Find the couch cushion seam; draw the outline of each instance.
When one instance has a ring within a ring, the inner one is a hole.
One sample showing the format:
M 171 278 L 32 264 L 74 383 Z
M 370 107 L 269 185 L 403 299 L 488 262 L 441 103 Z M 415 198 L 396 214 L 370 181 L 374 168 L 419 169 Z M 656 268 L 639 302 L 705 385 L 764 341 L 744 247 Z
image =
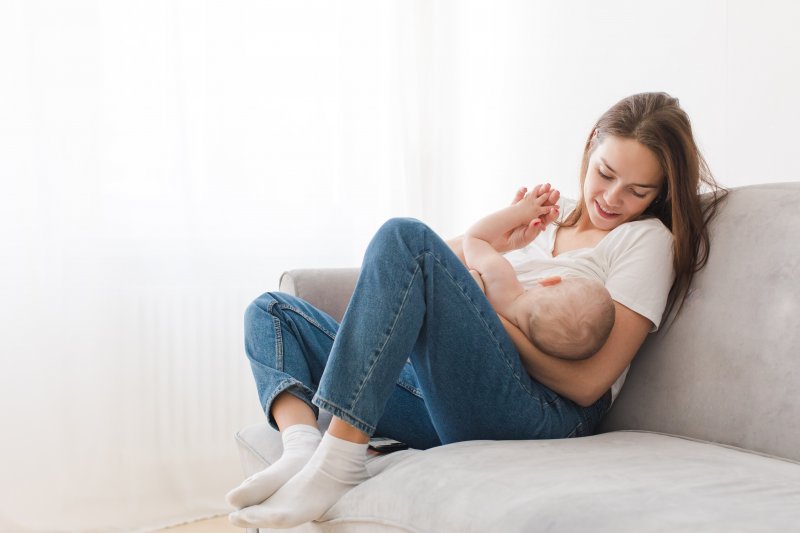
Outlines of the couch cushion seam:
M 659 435 L 683 439 L 703 444 L 707 444 L 732 450 L 786 462 L 800 466 L 800 461 L 795 460 L 758 451 L 727 444 L 715 442 L 687 436 L 649 430 L 629 429 L 623 429 L 604 433 L 607 434 L 617 432 L 634 432 Z

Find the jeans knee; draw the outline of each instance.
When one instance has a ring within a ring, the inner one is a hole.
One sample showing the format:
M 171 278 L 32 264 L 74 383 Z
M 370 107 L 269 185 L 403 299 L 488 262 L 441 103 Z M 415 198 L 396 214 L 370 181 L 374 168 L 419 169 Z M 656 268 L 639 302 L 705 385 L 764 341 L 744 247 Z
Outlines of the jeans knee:
M 270 317 L 273 305 L 278 302 L 273 293 L 268 292 L 261 295 L 249 304 L 245 310 L 244 315 L 245 332 L 253 327 L 259 327 L 265 319 L 273 320 Z
M 421 236 L 431 229 L 426 225 L 417 219 L 405 217 L 395 217 L 386 221 L 377 232 L 376 237 L 382 240 L 389 239 L 406 242 L 410 242 L 415 239 Z
M 417 219 L 409 217 L 393 217 L 384 222 L 379 231 L 398 231 L 402 232 L 412 230 L 410 231 L 418 230 L 421 228 L 426 228 L 424 223 Z

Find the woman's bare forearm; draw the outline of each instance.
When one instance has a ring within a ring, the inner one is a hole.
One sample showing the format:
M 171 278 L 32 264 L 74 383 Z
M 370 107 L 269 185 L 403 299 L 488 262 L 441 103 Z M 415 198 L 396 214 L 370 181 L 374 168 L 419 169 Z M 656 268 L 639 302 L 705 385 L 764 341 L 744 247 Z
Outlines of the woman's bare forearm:
M 553 357 L 538 350 L 519 329 L 499 314 L 498 316 L 519 353 L 522 364 L 526 371 L 532 378 L 565 397 L 581 405 L 591 405 L 594 400 L 591 393 L 592 385 L 584 379 L 586 374 L 581 365 L 584 361 L 566 360 Z
M 611 334 L 601 350 L 587 360 L 566 360 L 552 357 L 536 349 L 520 330 L 501 316 L 499 317 L 521 357 L 522 364 L 531 377 L 560 394 L 583 406 L 590 406 L 607 391 L 629 364 L 644 341 L 653 324 L 649 320 L 620 304 L 615 302 L 616 319 Z

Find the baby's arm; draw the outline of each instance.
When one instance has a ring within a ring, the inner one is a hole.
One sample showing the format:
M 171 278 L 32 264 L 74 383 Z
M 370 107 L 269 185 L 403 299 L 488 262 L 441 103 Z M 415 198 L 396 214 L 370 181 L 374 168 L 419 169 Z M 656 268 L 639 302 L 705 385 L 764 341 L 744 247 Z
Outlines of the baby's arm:
M 558 191 L 546 185 L 536 187 L 519 201 L 490 215 L 483 218 L 469 228 L 468 232 L 471 236 L 490 243 L 494 242 L 498 236 L 516 228 L 525 227 L 525 244 L 529 243 L 540 233 L 543 226 L 553 220 L 558 215 L 558 205 L 553 203 L 558 197 Z M 515 249 L 521 246 L 510 248 Z
M 463 251 L 467 267 L 478 271 L 482 277 L 487 297 L 497 312 L 505 316 L 510 315 L 511 303 L 523 293 L 524 289 L 517 279 L 516 274 L 508 261 L 489 244 L 495 236 L 504 232 L 510 228 L 528 224 L 538 234 L 541 230 L 541 216 L 550 214 L 557 208 L 553 206 L 544 206 L 550 195 L 549 191 L 538 196 L 529 194 L 517 203 L 494 213 L 480 220 L 467 230 L 463 242 Z
M 469 229 L 463 240 L 464 254 L 468 268 L 473 269 L 479 273 L 483 283 L 486 296 L 496 312 L 510 319 L 510 310 L 512 302 L 525 291 L 518 280 L 511 264 L 486 241 L 472 236 Z

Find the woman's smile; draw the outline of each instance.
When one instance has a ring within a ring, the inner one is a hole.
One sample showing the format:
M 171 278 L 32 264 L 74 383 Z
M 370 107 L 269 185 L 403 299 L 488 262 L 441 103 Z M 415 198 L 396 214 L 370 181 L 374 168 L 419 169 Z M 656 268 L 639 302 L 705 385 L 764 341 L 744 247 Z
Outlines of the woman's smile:
M 603 208 L 601 204 L 595 199 L 595 207 L 598 213 L 604 218 L 610 220 L 620 216 L 620 213 L 615 213 L 609 210 Z

